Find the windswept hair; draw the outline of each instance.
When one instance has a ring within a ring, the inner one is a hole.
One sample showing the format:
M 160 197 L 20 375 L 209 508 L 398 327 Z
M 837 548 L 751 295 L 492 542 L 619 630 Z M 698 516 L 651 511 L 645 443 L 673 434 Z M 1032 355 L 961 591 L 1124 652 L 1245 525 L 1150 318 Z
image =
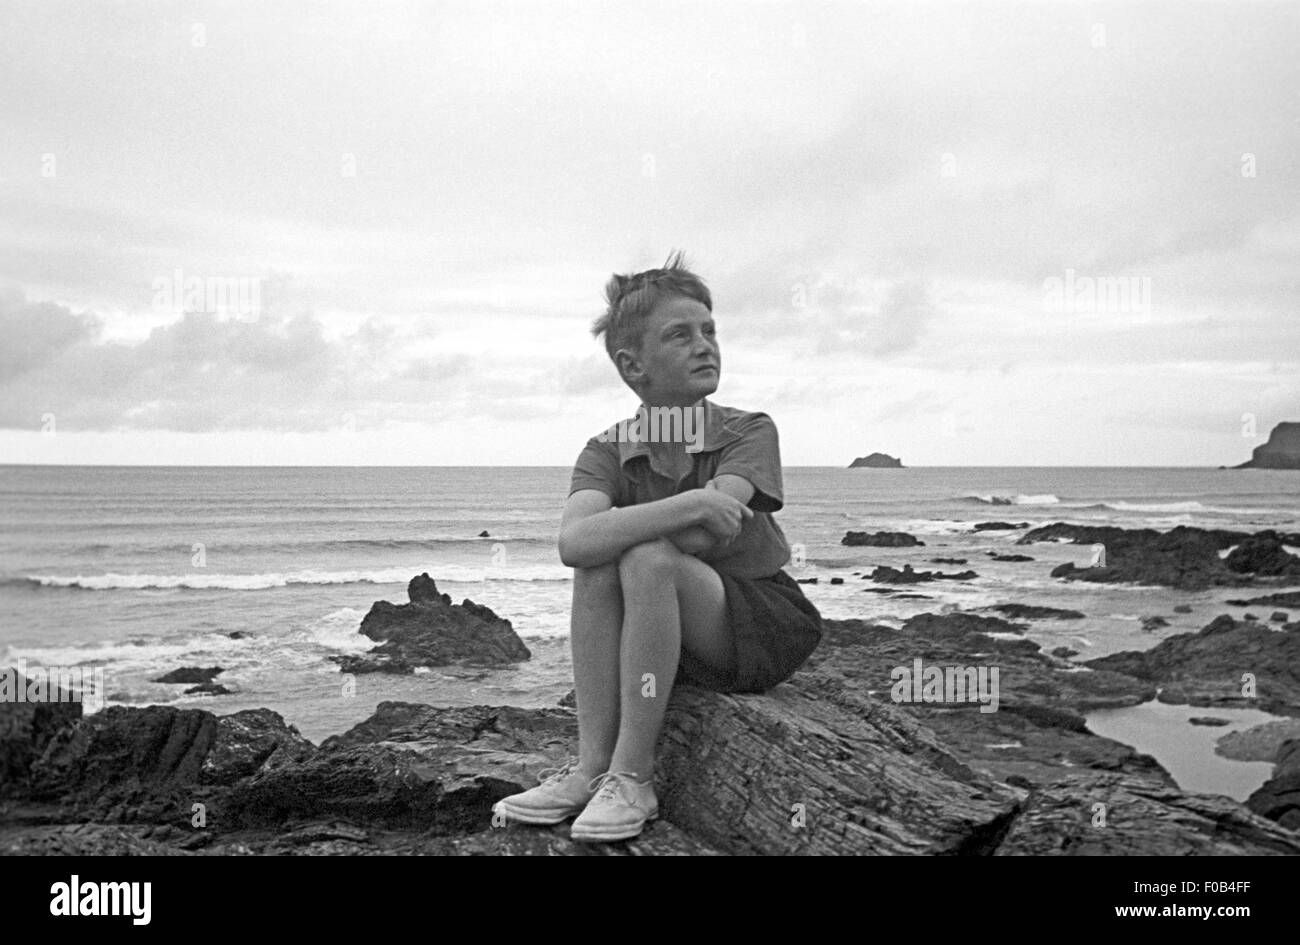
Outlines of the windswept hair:
M 680 296 L 698 301 L 712 312 L 712 302 L 710 290 L 701 278 L 687 268 L 683 252 L 671 254 L 663 267 L 629 275 L 613 274 L 605 286 L 607 310 L 593 322 L 592 333 L 597 339 L 604 333 L 604 344 L 611 360 L 615 360 L 615 353 L 622 348 L 638 349 L 641 343 L 646 320 L 659 302 L 667 297 Z

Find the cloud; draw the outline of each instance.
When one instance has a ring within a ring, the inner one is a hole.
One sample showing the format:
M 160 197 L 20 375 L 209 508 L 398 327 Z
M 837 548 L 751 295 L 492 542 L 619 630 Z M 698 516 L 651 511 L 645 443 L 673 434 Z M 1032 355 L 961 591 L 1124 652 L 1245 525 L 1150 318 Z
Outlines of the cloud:
M 102 320 L 91 314 L 77 314 L 64 306 L 49 302 L 29 302 L 21 291 L 13 287 L 0 288 L 0 386 L 54 359 L 61 352 L 98 335 L 102 328 Z

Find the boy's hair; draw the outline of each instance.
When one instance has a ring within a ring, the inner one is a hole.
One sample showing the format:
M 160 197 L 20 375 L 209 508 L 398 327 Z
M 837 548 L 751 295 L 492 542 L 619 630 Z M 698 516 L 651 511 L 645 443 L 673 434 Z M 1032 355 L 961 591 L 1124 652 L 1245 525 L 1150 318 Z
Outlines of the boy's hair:
M 711 292 L 702 279 L 688 269 L 682 251 L 670 255 L 663 268 L 649 270 L 631 275 L 613 274 L 606 285 L 605 292 L 608 306 L 604 314 L 595 320 L 591 330 L 598 339 L 604 333 L 604 343 L 610 359 L 616 363 L 615 353 L 622 348 L 639 349 L 644 333 L 645 322 L 660 300 L 674 296 L 681 296 L 698 301 L 712 312 Z

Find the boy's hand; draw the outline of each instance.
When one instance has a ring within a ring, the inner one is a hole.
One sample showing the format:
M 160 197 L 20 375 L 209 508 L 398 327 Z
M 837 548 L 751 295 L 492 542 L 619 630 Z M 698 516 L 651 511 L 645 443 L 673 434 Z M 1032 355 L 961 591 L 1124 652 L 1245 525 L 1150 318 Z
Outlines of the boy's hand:
M 725 492 L 718 490 L 712 479 L 701 489 L 694 492 L 698 504 L 698 524 L 709 532 L 714 538 L 723 543 L 728 543 L 738 536 L 745 520 L 753 517 L 753 512 L 749 507 Z

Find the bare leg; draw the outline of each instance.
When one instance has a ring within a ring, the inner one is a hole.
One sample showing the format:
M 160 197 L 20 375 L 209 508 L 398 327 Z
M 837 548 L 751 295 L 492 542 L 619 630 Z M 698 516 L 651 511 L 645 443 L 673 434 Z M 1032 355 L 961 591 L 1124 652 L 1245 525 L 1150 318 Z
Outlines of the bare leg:
M 721 579 L 711 566 L 677 549 L 671 542 L 662 539 L 628 548 L 617 565 L 622 592 L 623 616 L 620 661 L 620 710 L 617 741 L 608 770 L 633 772 L 643 782 L 653 775 L 655 749 L 683 647 L 712 665 L 726 668 L 732 656 L 725 624 L 725 590 Z
M 575 569 L 570 639 L 576 692 L 579 733 L 579 760 L 583 773 L 589 780 L 607 771 L 617 738 L 619 713 L 619 644 L 623 619 L 623 604 L 618 565 L 611 563 L 600 567 Z

